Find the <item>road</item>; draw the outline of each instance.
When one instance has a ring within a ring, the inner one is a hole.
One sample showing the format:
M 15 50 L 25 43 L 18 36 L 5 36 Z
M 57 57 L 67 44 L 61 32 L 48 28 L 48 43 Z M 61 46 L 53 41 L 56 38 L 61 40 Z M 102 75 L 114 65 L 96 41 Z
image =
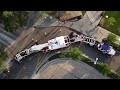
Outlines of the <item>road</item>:
M 11 45 L 11 44 L 16 38 L 16 36 L 6 31 L 2 28 L 0 28 L 0 44 L 5 45 L 3 46 L 7 46 Z

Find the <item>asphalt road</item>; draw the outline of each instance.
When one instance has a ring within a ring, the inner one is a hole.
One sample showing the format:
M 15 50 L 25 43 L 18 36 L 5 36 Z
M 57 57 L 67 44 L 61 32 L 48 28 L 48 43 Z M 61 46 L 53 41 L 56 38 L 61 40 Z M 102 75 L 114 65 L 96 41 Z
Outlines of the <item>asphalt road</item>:
M 29 56 L 23 59 L 23 62 L 20 64 L 16 61 L 14 59 L 13 64 L 10 69 L 10 71 L 11 71 L 8 77 L 8 79 L 20 79 L 25 78 L 23 79 L 27 78 L 31 78 L 30 77 L 33 73 L 36 66 L 37 60 L 37 56 L 39 55 L 36 54 Z M 33 59 L 34 57 L 34 61 Z

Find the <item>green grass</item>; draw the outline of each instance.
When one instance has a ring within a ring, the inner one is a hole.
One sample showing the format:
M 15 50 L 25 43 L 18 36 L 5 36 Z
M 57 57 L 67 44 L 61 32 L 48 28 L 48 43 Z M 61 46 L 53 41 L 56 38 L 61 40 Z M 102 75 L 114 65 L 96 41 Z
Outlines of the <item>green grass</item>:
M 105 11 L 105 13 L 103 15 L 105 21 L 104 22 L 102 25 L 102 27 L 110 31 L 111 32 L 116 34 L 120 36 L 120 11 Z M 116 21 L 113 26 L 109 24 L 106 18 L 105 17 L 107 14 L 108 16 L 108 18 L 113 17 L 115 20 Z

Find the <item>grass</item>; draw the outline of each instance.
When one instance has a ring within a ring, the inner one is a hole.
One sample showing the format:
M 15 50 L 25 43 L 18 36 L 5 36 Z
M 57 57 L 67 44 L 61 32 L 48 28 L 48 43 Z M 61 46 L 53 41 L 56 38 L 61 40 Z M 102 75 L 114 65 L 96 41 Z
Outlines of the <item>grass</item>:
M 115 34 L 119 35 L 120 37 L 120 11 L 105 11 L 105 13 L 103 15 L 103 19 L 101 20 L 102 22 L 101 26 L 106 29 Z M 114 25 L 110 25 L 108 22 L 109 17 L 110 18 L 113 17 L 114 18 L 116 22 L 114 22 Z M 108 19 L 105 18 L 106 15 L 108 15 Z

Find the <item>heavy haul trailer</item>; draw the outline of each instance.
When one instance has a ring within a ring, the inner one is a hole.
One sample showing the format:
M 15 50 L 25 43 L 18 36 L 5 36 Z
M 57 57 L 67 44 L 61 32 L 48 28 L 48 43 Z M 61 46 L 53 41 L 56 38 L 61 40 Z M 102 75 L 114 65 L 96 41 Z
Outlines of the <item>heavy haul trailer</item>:
M 47 43 L 43 44 L 35 45 L 28 49 L 26 49 L 23 51 L 19 53 L 15 56 L 15 59 L 19 62 L 21 62 L 22 59 L 27 56 L 33 53 L 41 51 L 45 52 L 58 49 L 70 46 L 72 43 L 81 42 L 88 44 L 91 46 L 95 47 L 99 50 L 104 54 L 107 54 L 111 56 L 111 58 L 114 54 L 115 56 L 115 51 L 112 47 L 107 44 L 102 42 L 102 43 L 97 41 L 93 38 L 86 36 L 82 34 L 79 35 L 73 32 L 71 34 L 64 36 L 57 37 L 48 41 Z

